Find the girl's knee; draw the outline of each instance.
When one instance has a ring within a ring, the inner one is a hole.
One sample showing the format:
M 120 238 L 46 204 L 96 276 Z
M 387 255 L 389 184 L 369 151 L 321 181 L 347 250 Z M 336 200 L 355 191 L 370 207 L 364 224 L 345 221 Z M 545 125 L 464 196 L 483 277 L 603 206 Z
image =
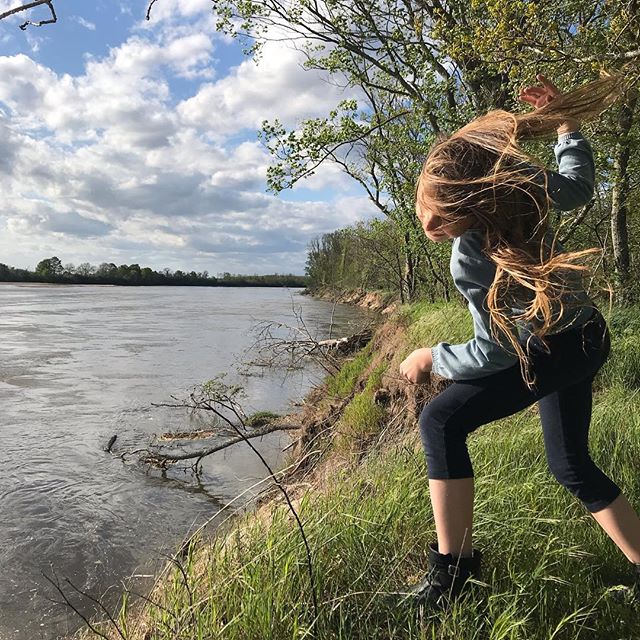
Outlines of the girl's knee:
M 422 410 L 420 414 L 418 423 L 423 442 L 438 440 L 442 440 L 447 424 L 434 408 L 432 403 L 428 403 Z
M 558 483 L 572 493 L 576 494 L 576 489 L 588 481 L 593 463 L 589 457 L 579 461 L 575 460 L 570 462 L 563 456 L 558 458 L 548 459 L 548 467 L 551 474 Z
M 549 468 L 556 481 L 570 493 L 584 504 L 589 511 L 593 511 L 611 502 L 618 494 L 620 490 L 595 464 L 589 456 L 577 462 L 575 460 L 572 464 L 557 462 L 549 464 Z
M 433 402 L 426 405 L 421 412 L 419 419 L 419 425 L 421 437 L 426 450 L 443 450 L 455 443 L 466 440 L 467 432 L 455 421 L 455 415 L 450 412 L 443 412 L 437 407 L 436 403 Z

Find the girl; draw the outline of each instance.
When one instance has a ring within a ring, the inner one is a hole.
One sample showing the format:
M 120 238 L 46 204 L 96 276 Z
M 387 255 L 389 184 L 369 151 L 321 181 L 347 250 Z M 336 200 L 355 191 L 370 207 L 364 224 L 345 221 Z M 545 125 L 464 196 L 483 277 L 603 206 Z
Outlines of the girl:
M 537 77 L 541 85 L 524 88 L 519 97 L 536 108 L 525 115 L 494 111 L 475 120 L 433 147 L 424 165 L 417 188 L 417 213 L 427 237 L 436 242 L 454 238 L 450 266 L 456 287 L 467 300 L 476 336 L 465 344 L 453 345 L 446 343 L 413 351 L 400 365 L 401 374 L 414 384 L 426 381 L 432 371 L 454 382 L 424 407 L 419 422 L 425 453 L 438 543 L 430 545 L 427 577 L 413 589 L 410 598 L 421 605 L 442 607 L 459 594 L 469 577 L 479 577 L 481 553 L 472 547 L 473 473 L 465 438 L 479 426 L 513 414 L 538 401 L 548 465 L 554 477 L 584 505 L 636 569 L 636 594 L 640 586 L 640 520 L 616 484 L 593 463 L 587 447 L 592 404 L 592 380 L 609 355 L 610 339 L 606 322 L 582 287 L 580 260 L 598 249 L 567 253 L 548 228 L 549 209 L 570 210 L 587 203 L 593 195 L 595 173 L 591 146 L 579 132 L 579 120 L 595 116 L 615 97 L 618 80 L 608 76 L 564 95 L 542 75 Z M 555 149 L 558 173 L 537 166 L 518 146 L 517 140 L 546 135 L 556 129 L 559 137 Z

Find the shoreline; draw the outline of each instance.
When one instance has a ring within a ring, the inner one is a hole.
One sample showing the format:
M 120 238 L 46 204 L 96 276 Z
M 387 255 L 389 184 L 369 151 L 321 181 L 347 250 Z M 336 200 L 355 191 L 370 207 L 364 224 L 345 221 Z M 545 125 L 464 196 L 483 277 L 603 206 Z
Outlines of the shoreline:
M 379 311 L 382 315 L 388 315 L 400 308 L 400 301 L 396 295 L 392 293 L 381 291 L 366 291 L 361 289 L 349 290 L 339 290 L 329 287 L 322 287 L 313 289 L 306 288 L 302 295 L 307 295 L 335 303 L 348 304 L 375 311 Z
M 451 383 L 435 375 L 423 385 L 410 385 L 398 378 L 397 367 L 409 349 L 447 339 L 458 342 L 468 339 L 473 328 L 466 309 L 455 302 L 403 306 L 378 326 L 369 344 L 344 362 L 341 371 L 307 393 L 302 410 L 293 414 L 302 427 L 295 432 L 290 468 L 281 480 L 302 520 L 311 551 L 312 580 L 295 520 L 274 487 L 261 496 L 254 509 L 234 520 L 223 534 L 201 544 L 195 542 L 179 560 L 180 567 L 168 565 L 147 600 L 121 610 L 121 620 L 126 621 L 126 640 L 193 638 L 195 633 L 231 640 L 283 639 L 300 636 L 323 638 L 426 638 L 437 632 L 440 619 L 420 621 L 387 596 L 420 579 L 430 544 L 435 538 L 423 452 L 416 424 L 421 407 Z M 465 640 L 502 634 L 507 627 L 520 637 L 542 640 L 582 612 L 586 601 L 602 633 L 593 637 L 608 638 L 613 628 L 626 637 L 640 637 L 640 623 L 632 612 L 612 607 L 607 584 L 623 580 L 629 567 L 607 538 L 593 535 L 577 502 L 553 481 L 545 464 L 536 406 L 474 432 L 470 446 L 477 472 L 476 493 L 483 506 L 474 534 L 475 543 L 486 553 L 486 579 L 479 585 L 478 602 L 441 619 L 450 631 L 441 640 Z M 640 363 L 640 342 L 621 333 L 613 343 L 616 356 L 606 363 L 594 384 L 594 419 L 591 442 L 604 472 L 625 479 L 633 502 L 640 499 L 631 482 L 640 452 L 640 429 L 629 422 L 640 413 L 640 396 L 627 391 L 640 385 L 640 372 L 629 378 L 630 363 Z M 319 596 L 319 618 L 315 618 L 311 592 Z M 623 437 L 628 446 L 611 451 L 609 445 Z M 185 624 L 185 635 L 176 633 L 172 620 Z M 110 640 L 120 636 L 107 626 L 101 628 Z M 631 312 L 617 309 L 622 327 Z M 202 603 L 196 614 L 190 602 Z M 84 632 L 83 640 L 98 637 Z M 505 545 L 513 551 L 505 558 Z

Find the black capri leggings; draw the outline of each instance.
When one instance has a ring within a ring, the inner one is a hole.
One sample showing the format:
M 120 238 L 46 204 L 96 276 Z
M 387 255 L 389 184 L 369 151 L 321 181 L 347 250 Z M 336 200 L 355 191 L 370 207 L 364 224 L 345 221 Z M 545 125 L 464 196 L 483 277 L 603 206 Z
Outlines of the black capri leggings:
M 529 355 L 537 380 L 533 390 L 528 389 L 521 377 L 519 364 L 482 378 L 456 381 L 426 405 L 420 415 L 420 431 L 426 454 L 429 479 L 472 478 L 473 471 L 466 444 L 466 437 L 480 426 L 516 413 L 538 401 L 546 454 L 550 470 L 561 485 L 583 502 L 588 511 L 595 512 L 607 507 L 620 493 L 620 489 L 595 464 L 589 455 L 588 436 L 592 406 L 592 383 L 594 376 L 610 355 L 610 336 L 606 321 L 597 308 L 584 326 L 547 336 L 548 353 L 535 337 L 530 340 Z

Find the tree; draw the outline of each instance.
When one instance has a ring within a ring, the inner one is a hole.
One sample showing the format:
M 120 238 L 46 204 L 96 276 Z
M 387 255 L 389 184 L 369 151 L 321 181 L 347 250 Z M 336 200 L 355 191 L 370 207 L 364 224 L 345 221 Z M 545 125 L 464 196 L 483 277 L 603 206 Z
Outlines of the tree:
M 398 227 L 404 254 L 404 272 L 399 293 L 410 299 L 420 278 L 415 271 L 420 261 L 428 272 L 433 262 L 432 248 L 422 245 L 413 210 L 415 185 L 422 161 L 436 134 L 453 130 L 477 114 L 493 108 L 515 108 L 515 90 L 543 67 L 561 86 L 570 87 L 590 79 L 602 64 L 614 69 L 629 62 L 625 72 L 631 85 L 638 77 L 638 20 L 635 2 L 554 1 L 543 3 L 526 0 L 459 0 L 424 2 L 420 0 L 361 0 L 353 3 L 307 0 L 213 0 L 221 30 L 246 41 L 248 54 L 256 55 L 269 38 L 290 38 L 306 56 L 306 67 L 326 72 L 333 81 L 356 90 L 358 99 L 343 101 L 324 118 L 309 119 L 290 131 L 277 122 L 263 124 L 263 135 L 276 161 L 268 174 L 271 189 L 277 192 L 310 175 L 324 162 L 335 162 L 362 187 L 381 212 Z M 625 162 L 619 162 L 614 172 L 606 163 L 602 183 L 626 203 L 631 195 L 624 186 Z M 613 155 L 612 138 L 624 137 L 624 126 L 620 124 L 609 130 L 592 129 L 610 159 Z M 625 208 L 621 206 L 616 218 L 618 255 L 625 256 Z M 624 259 L 616 259 L 617 269 L 626 270 Z M 592 220 L 594 230 L 601 221 Z M 583 217 L 578 224 L 589 223 Z
M 35 273 L 40 276 L 47 279 L 55 279 L 61 276 L 64 270 L 61 260 L 55 256 L 53 257 L 41 260 L 36 267 Z
M 604 275 L 613 274 L 620 301 L 631 300 L 638 294 L 639 279 L 633 277 L 634 256 L 629 238 L 630 206 L 637 201 L 638 183 L 631 178 L 638 168 L 638 102 L 634 87 L 640 76 L 640 23 L 637 0 L 571 0 L 447 0 L 358 0 L 354 2 L 303 0 L 212 0 L 220 30 L 244 41 L 247 54 L 257 56 L 268 39 L 289 39 L 306 55 L 306 67 L 324 72 L 358 97 L 339 103 L 326 117 L 306 120 L 297 128 L 289 131 L 277 121 L 263 124 L 262 135 L 275 160 L 268 174 L 270 188 L 276 193 L 311 175 L 323 162 L 336 162 L 367 194 L 383 216 L 395 224 L 403 276 L 396 278 L 399 295 L 411 300 L 424 282 L 435 282 L 445 291 L 440 249 L 425 244 L 414 214 L 414 189 L 421 163 L 435 136 L 453 130 L 477 114 L 493 108 L 515 108 L 515 90 L 542 68 L 562 86 L 567 88 L 591 79 L 600 68 L 623 69 L 628 82 L 622 103 L 589 129 L 600 155 L 600 199 L 566 220 L 566 238 L 586 246 L 597 242 L 604 250 L 602 268 Z M 46 3 L 55 17 L 51 1 L 39 0 L 0 14 L 0 18 Z M 147 19 L 156 0 L 148 2 Z
M 96 267 L 87 262 L 85 262 L 78 265 L 75 270 L 75 273 L 81 276 L 87 277 L 93 275 L 96 271 Z
M 113 277 L 117 276 L 118 271 L 118 267 L 113 263 L 101 263 L 98 267 L 95 274 L 101 277 Z

